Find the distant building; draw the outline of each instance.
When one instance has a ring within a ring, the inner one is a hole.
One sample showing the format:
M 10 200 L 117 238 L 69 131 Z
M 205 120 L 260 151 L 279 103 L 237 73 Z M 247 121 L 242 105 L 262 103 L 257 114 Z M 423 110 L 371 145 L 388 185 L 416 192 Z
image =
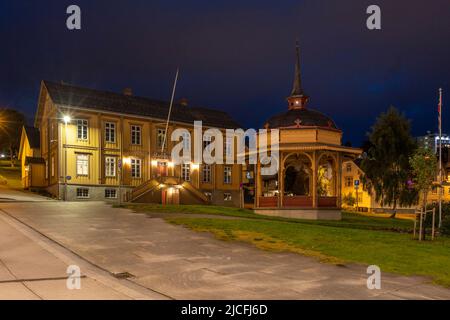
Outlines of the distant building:
M 417 140 L 419 146 L 431 149 L 432 150 L 437 154 L 438 153 L 439 143 L 439 134 L 437 133 L 431 133 L 429 130 L 426 135 L 418 137 Z M 442 148 L 450 148 L 450 136 L 446 134 L 442 134 Z

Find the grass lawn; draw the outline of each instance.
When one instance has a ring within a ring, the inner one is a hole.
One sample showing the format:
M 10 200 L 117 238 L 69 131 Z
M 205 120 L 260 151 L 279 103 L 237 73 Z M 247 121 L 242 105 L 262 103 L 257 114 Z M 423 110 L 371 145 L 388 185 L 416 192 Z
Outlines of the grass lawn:
M 7 185 L 11 188 L 17 189 L 21 189 L 22 187 L 21 176 L 21 169 L 20 165 L 17 164 L 17 160 L 16 163 L 15 167 L 11 167 L 10 162 L 9 160 L 1 160 L 0 163 L 0 184 Z
M 350 263 L 373 264 L 377 265 L 385 272 L 392 272 L 408 275 L 418 275 L 429 276 L 437 283 L 450 287 L 450 237 L 441 237 L 434 241 L 419 242 L 412 239 L 410 232 L 413 224 L 412 220 L 383 218 L 344 212 L 342 221 L 312 221 L 261 216 L 255 214 L 249 210 L 209 206 L 181 206 L 135 205 L 125 206 L 140 212 L 179 213 L 185 213 L 185 216 L 179 216 L 167 215 L 166 220 L 174 224 L 185 226 L 195 231 L 213 233 L 217 238 L 228 241 L 242 241 L 250 243 L 264 250 L 281 251 L 288 251 L 318 258 L 322 262 L 341 264 Z M 215 219 L 216 215 L 239 217 L 247 219 Z M 212 217 L 196 217 L 191 214 L 208 214 Z

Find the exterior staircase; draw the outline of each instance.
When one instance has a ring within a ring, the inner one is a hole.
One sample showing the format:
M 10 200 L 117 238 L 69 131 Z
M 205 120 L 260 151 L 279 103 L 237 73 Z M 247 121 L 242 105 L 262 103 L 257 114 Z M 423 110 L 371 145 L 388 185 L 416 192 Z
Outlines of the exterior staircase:
M 131 191 L 126 193 L 125 200 L 127 202 L 135 202 L 139 200 L 143 196 L 149 192 L 153 191 L 158 188 L 162 185 L 165 187 L 172 187 L 181 186 L 183 191 L 188 192 L 194 196 L 202 202 L 206 204 L 209 202 L 207 197 L 193 185 L 189 182 L 180 180 L 180 178 L 167 176 L 165 177 L 160 177 L 151 179 L 136 187 Z

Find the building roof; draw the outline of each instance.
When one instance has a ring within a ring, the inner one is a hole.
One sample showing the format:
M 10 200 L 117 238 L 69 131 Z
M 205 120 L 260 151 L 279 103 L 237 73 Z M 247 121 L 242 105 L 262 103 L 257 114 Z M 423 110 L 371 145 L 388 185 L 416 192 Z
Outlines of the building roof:
M 66 84 L 55 83 L 48 81 L 43 81 L 53 102 L 61 106 L 105 111 L 132 115 L 149 117 L 165 121 L 167 118 L 169 106 L 168 102 L 141 97 L 85 88 Z M 186 106 L 176 103 L 172 107 L 171 121 L 193 124 L 194 120 L 203 120 L 203 125 L 212 127 L 225 128 L 240 128 L 240 125 L 225 112 L 208 108 Z
M 302 109 L 291 109 L 285 112 L 280 113 L 269 118 L 266 122 L 269 128 L 291 128 L 314 127 L 321 127 L 325 128 L 338 130 L 338 129 L 335 123 L 331 118 L 327 116 L 322 113 L 312 109 L 300 108 Z
M 24 129 L 31 149 L 39 149 L 40 147 L 40 133 L 39 129 L 34 127 L 28 126 L 24 126 Z
M 25 165 L 29 165 L 30 163 L 33 164 L 45 164 L 45 159 L 44 159 L 40 157 L 26 157 L 25 160 Z

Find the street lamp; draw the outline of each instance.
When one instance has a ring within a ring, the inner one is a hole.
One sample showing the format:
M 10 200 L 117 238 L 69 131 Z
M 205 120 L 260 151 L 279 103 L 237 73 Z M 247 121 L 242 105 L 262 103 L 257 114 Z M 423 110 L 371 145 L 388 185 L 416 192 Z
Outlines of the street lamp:
M 63 119 L 65 125 L 64 132 L 64 146 L 63 144 L 64 150 L 64 187 L 65 185 L 64 192 L 64 200 L 67 201 L 67 145 L 66 147 L 67 141 L 67 124 L 71 122 L 71 118 L 69 115 L 65 115 L 64 114 Z

